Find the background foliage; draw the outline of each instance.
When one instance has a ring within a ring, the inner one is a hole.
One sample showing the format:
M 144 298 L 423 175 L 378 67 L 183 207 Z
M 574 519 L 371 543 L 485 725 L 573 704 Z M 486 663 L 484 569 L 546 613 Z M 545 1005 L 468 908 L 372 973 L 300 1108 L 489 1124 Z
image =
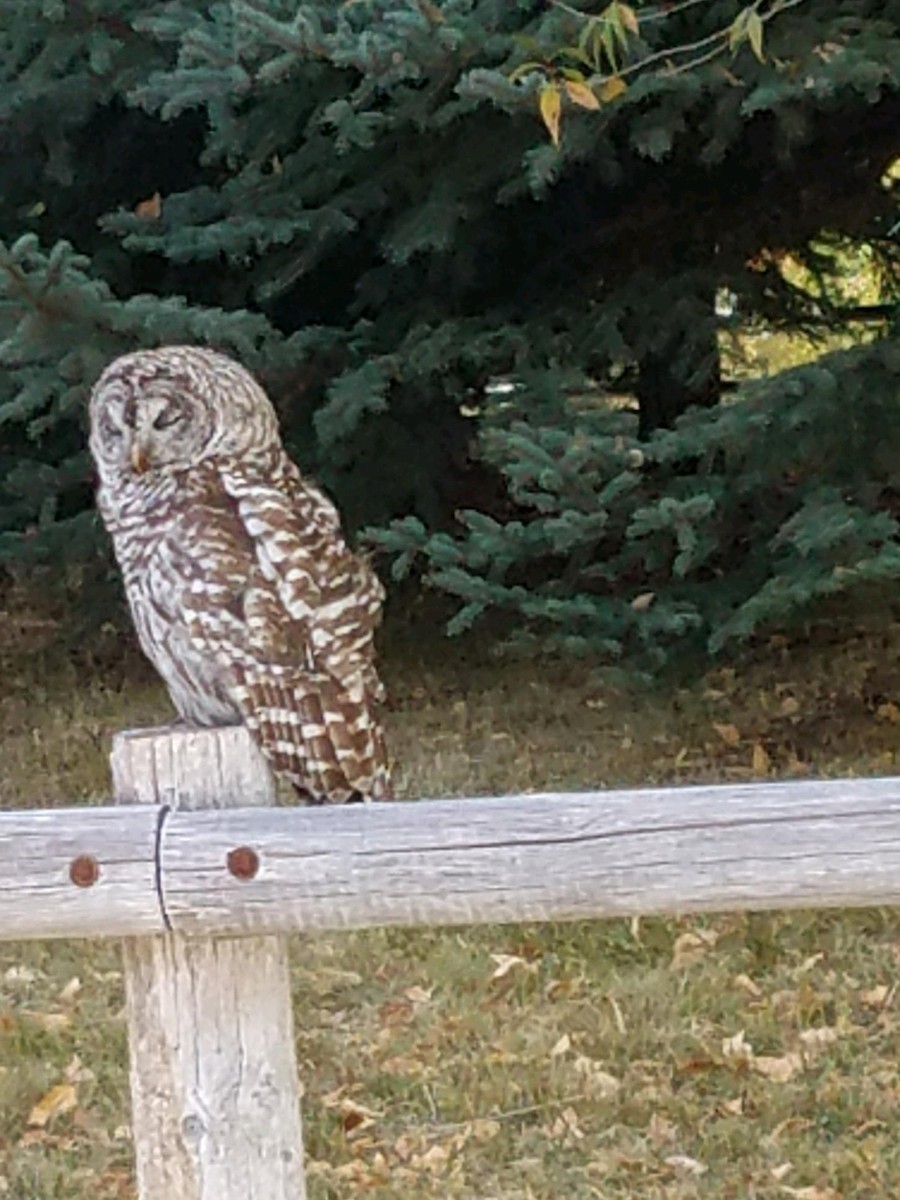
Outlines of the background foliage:
M 0 563 L 13 578 L 61 581 L 93 601 L 109 594 L 109 566 L 91 506 L 83 424 L 86 391 L 109 356 L 137 345 L 203 340 L 235 354 L 259 374 L 279 404 L 291 449 L 336 495 L 353 527 L 374 526 L 378 543 L 463 602 L 456 629 L 494 610 L 508 615 L 521 640 L 661 664 L 674 650 L 719 649 L 837 592 L 868 595 L 897 570 L 892 488 L 897 369 L 890 314 L 897 287 L 896 208 L 889 184 L 900 130 L 900 5 L 890 0 L 580 6 L 495 0 L 364 0 L 346 5 L 259 0 L 217 4 L 26 0 L 0 15 Z M 800 331 L 823 339 L 864 318 L 875 343 L 735 393 L 722 370 L 722 326 Z M 869 303 L 840 292 L 848 254 L 865 246 Z M 503 400 L 485 400 L 485 387 L 502 375 L 516 386 Z

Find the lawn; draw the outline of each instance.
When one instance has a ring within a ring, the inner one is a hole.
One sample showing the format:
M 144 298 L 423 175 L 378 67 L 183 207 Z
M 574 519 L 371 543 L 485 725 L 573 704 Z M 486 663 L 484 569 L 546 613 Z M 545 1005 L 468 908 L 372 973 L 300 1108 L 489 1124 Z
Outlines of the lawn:
M 368 1195 L 386 1200 L 588 1200 L 797 1197 L 801 1200 L 875 1200 L 900 1195 L 900 1141 L 894 1127 L 900 1083 L 896 982 L 900 968 L 900 925 L 892 912 L 867 911 L 364 933 L 296 939 L 291 949 L 310 1200 Z M 392 696 L 389 725 L 400 790 L 408 797 L 797 776 L 891 773 L 900 731 L 900 630 L 888 635 L 863 632 L 838 644 L 771 642 L 741 669 L 719 669 L 682 692 L 635 696 L 602 689 L 584 670 L 488 664 L 480 655 L 391 649 L 385 666 Z M 0 945 L 0 1196 L 19 1200 L 105 1200 L 132 1196 L 121 978 L 115 947 L 46 943 Z M 78 669 L 45 644 L 43 628 L 3 618 L 0 807 L 98 801 L 109 793 L 106 753 L 113 730 L 168 719 L 170 707 L 147 667 L 126 647 Z

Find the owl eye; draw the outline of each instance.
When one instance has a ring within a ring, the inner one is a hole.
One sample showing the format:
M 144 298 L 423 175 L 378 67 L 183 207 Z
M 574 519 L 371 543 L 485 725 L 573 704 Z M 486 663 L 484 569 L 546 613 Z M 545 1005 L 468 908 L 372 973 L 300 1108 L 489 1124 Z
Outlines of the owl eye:
M 124 431 L 120 426 L 111 421 L 105 421 L 103 424 L 103 434 L 106 439 L 115 441 L 121 439 Z
M 160 431 L 173 426 L 183 419 L 184 413 L 178 408 L 171 407 L 165 409 L 157 415 L 153 422 L 153 428 Z

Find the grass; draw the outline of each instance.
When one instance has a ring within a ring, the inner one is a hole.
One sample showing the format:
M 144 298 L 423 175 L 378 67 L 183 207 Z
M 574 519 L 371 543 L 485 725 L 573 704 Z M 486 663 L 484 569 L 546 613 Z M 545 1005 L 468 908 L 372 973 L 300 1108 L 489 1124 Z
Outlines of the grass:
M 802 1200 L 875 1200 L 900 1195 L 900 1143 L 893 1128 L 900 1091 L 900 1053 L 895 992 L 900 960 L 897 920 L 891 912 L 865 911 L 449 930 L 381 931 L 297 940 L 292 956 L 310 1200 L 351 1197 L 490 1200 L 671 1200 L 798 1197 Z M 773 643 L 742 669 L 715 671 L 688 691 L 639 697 L 599 690 L 585 673 L 395 652 L 386 664 L 393 700 L 389 721 L 401 790 L 414 796 L 817 774 L 871 774 L 895 771 L 900 694 L 900 630 L 828 646 Z M 120 971 L 115 947 L 72 943 L 0 945 L 0 1196 L 20 1200 L 107 1200 L 133 1196 Z M 106 755 L 112 731 L 168 718 L 168 702 L 147 668 L 127 647 L 87 674 L 45 647 L 43 629 L 6 618 L 0 660 L 4 681 L 0 807 L 98 801 L 109 792 Z M 40 1126 L 41 1104 L 55 1113 Z

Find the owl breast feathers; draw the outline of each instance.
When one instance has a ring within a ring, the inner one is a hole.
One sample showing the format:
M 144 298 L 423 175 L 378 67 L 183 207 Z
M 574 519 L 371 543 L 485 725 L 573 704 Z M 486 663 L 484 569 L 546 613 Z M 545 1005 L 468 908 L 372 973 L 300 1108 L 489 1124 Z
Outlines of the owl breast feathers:
M 376 669 L 373 638 L 380 616 L 384 590 L 366 560 L 348 550 L 336 510 L 322 492 L 305 480 L 282 448 L 275 411 L 262 389 L 241 366 L 219 353 L 196 347 L 168 347 L 120 357 L 105 370 L 92 393 L 90 446 L 99 475 L 98 506 L 112 540 L 141 646 L 165 681 L 180 716 L 197 725 L 245 724 L 273 767 L 313 803 L 341 803 L 358 797 L 380 799 L 390 795 L 386 750 L 376 710 L 383 693 Z

